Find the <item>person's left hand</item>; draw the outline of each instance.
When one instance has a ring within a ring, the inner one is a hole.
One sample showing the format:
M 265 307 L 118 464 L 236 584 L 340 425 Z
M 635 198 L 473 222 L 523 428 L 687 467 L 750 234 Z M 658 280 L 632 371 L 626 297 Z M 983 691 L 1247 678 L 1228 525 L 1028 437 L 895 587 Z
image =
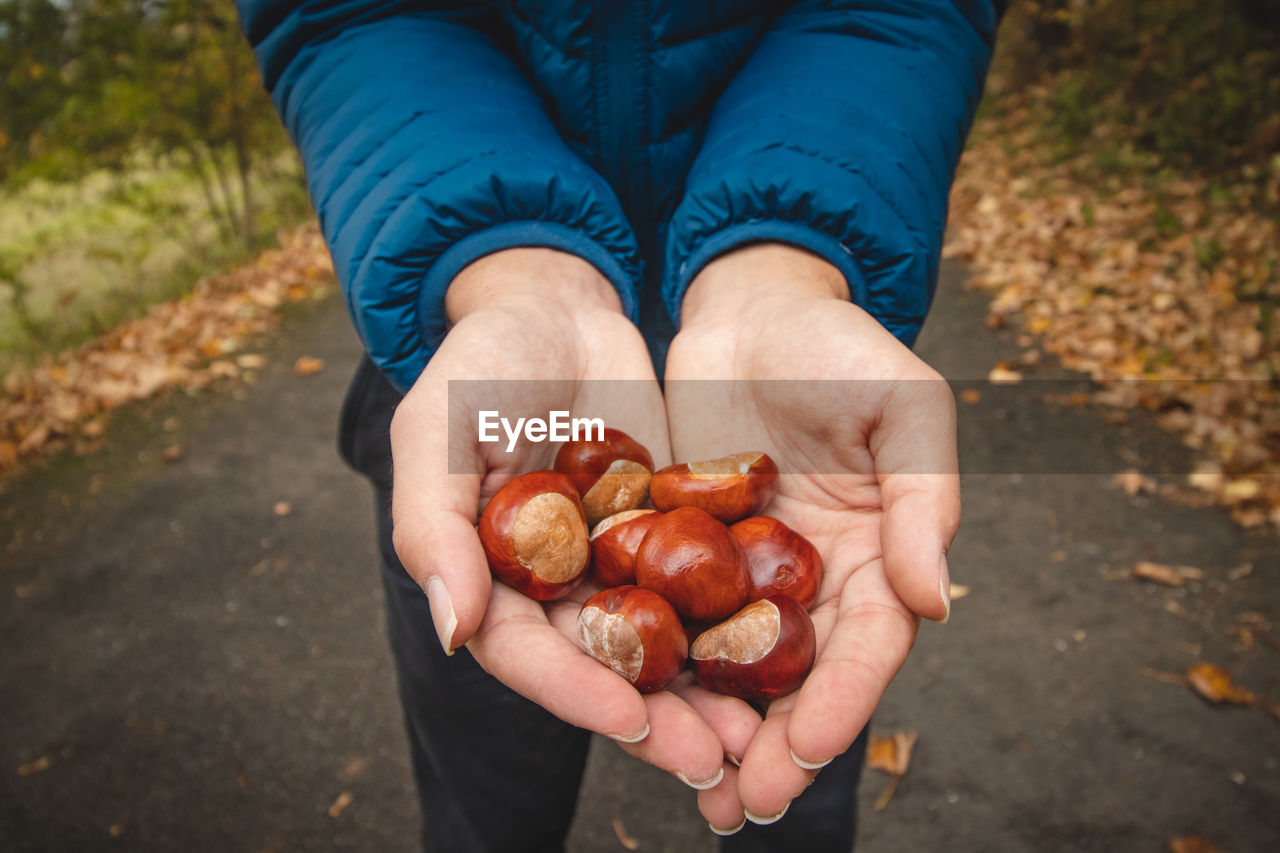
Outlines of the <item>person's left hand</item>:
M 727 766 L 722 784 L 699 794 L 699 807 L 713 827 L 734 828 L 745 818 L 764 824 L 778 818 L 824 764 L 850 747 L 910 650 L 921 617 L 945 621 L 949 613 L 949 579 L 945 555 L 958 525 L 960 512 L 954 402 L 947 383 L 848 298 L 844 277 L 833 267 L 808 253 L 773 243 L 737 250 L 709 264 L 691 286 L 682 305 L 682 327 L 668 354 L 665 393 L 673 458 L 683 461 L 713 458 L 737 451 L 765 450 L 782 470 L 779 494 L 767 511 L 811 540 L 824 558 L 825 574 L 813 610 L 818 652 L 814 669 L 798 691 L 771 703 L 738 768 Z

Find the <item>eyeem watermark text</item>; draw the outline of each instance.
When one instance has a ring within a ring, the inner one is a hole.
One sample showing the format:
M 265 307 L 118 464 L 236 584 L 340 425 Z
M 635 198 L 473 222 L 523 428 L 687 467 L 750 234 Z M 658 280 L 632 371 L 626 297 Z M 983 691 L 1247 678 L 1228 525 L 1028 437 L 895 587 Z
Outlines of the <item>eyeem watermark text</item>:
M 590 441 L 604 441 L 604 421 L 600 418 L 571 418 L 569 411 L 550 410 L 547 420 L 540 418 L 518 418 L 514 425 L 496 410 L 481 410 L 478 414 L 478 440 L 482 443 L 496 443 L 500 441 L 499 427 L 507 438 L 506 453 L 512 453 L 522 433 L 526 441 L 533 442 L 552 441 L 556 442 L 585 440 Z

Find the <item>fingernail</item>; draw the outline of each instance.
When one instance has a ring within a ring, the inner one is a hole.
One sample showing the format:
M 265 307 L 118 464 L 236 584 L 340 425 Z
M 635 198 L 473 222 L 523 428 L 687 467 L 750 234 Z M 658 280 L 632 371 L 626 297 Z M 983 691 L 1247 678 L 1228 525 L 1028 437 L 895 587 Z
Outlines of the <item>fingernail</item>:
M 741 767 L 741 760 L 732 754 L 726 752 L 725 755 L 726 759 L 736 767 Z
M 940 592 L 945 608 L 944 615 L 940 621 L 940 624 L 946 624 L 949 620 L 951 609 L 951 599 L 949 573 L 947 561 L 945 553 L 941 556 L 939 574 Z
M 755 815 L 749 810 L 745 812 L 746 819 L 757 825 L 770 825 L 780 820 L 788 811 L 790 804 L 789 802 L 781 812 L 773 816 L 769 816 L 763 817 Z
M 744 819 L 736 826 L 730 829 L 725 830 L 717 828 L 713 825 L 709 824 L 708 825 L 712 832 L 719 836 L 725 837 L 733 835 L 740 831 L 745 826 L 746 820 L 744 816 Z
M 628 736 L 613 734 L 606 735 L 614 740 L 622 743 L 631 744 L 637 743 L 644 740 L 650 732 L 650 726 L 647 722 L 642 731 L 635 735 Z
M 803 769 L 812 771 L 821 769 L 831 763 L 834 758 L 819 762 L 810 762 L 801 758 L 792 750 L 790 750 L 791 757 L 796 764 Z
M 457 625 L 457 618 L 449 591 L 442 580 L 437 576 L 433 576 L 427 581 L 426 590 L 430 612 L 441 644 L 446 654 L 452 656 L 454 652 L 452 641 Z
M 723 767 L 720 767 L 714 776 L 701 782 L 694 782 L 680 772 L 674 773 L 678 778 L 687 785 L 696 790 L 706 790 L 714 787 L 720 783 L 724 776 L 724 772 Z

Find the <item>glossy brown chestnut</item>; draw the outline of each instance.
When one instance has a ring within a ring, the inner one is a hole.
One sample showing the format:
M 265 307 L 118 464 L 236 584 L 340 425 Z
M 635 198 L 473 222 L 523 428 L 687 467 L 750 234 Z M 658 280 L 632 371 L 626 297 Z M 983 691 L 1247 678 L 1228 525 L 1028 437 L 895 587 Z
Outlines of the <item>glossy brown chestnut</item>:
M 640 544 L 658 514 L 655 510 L 640 509 L 621 512 L 608 517 L 595 526 L 590 537 L 592 560 L 588 575 L 594 583 L 605 588 L 635 583 L 635 558 Z
M 578 616 L 578 631 L 588 653 L 627 679 L 642 693 L 656 692 L 666 686 L 683 670 L 687 658 L 688 642 L 677 614 L 668 602 L 656 593 L 633 585 L 626 585 L 597 593 L 585 602 Z
M 682 618 L 694 621 L 720 621 L 735 612 L 747 602 L 750 584 L 749 567 L 741 547 L 727 527 L 704 511 L 694 507 L 681 507 L 655 518 L 636 555 L 636 578 L 638 585 L 657 592 L 669 601 Z
M 616 429 L 604 428 L 602 440 L 582 440 L 566 442 L 556 454 L 554 469 L 570 478 L 579 492 L 588 522 L 593 526 L 609 516 L 638 507 L 646 501 L 653 468 L 652 456 L 645 448 L 625 433 Z
M 589 558 L 587 527 L 577 492 L 568 478 L 553 471 L 535 471 L 514 478 L 497 491 L 483 511 L 478 527 L 479 536 L 493 574 L 513 588 L 538 601 L 554 600 L 568 593 L 584 574 Z
M 748 605 L 729 619 L 709 629 L 697 637 L 690 649 L 691 666 L 698 683 L 714 692 L 746 699 L 773 699 L 791 692 L 799 686 L 812 668 L 816 647 L 815 631 L 807 610 L 792 598 L 780 595 L 766 598 Z
M 701 508 L 726 524 L 759 513 L 777 493 L 779 470 L 771 458 L 763 452 L 743 452 L 712 460 L 674 465 L 661 469 L 653 475 L 649 488 L 654 507 L 666 512 L 678 507 L 691 506 Z
M 731 525 L 730 529 L 739 542 L 747 556 L 751 577 L 750 600 L 757 600 L 780 593 L 795 599 L 806 608 L 812 605 L 819 591 L 823 569 L 822 559 L 816 548 L 805 538 L 777 519 L 765 516 L 753 516 Z

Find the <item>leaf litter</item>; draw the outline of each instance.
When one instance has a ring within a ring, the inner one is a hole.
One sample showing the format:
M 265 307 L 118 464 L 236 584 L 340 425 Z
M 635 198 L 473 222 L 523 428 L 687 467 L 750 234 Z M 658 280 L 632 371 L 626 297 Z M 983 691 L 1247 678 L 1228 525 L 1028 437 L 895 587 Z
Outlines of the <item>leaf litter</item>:
M 250 351 L 236 355 L 248 342 L 278 326 L 284 303 L 322 297 L 332 289 L 333 274 L 329 256 L 315 223 L 280 233 L 280 248 L 265 251 L 238 269 L 201 279 L 186 297 L 152 306 L 146 314 L 74 349 L 44 356 L 34 366 L 15 366 L 0 381 L 0 478 L 16 470 L 24 461 L 50 451 L 101 437 L 106 429 L 108 413 L 124 405 L 175 389 L 196 392 L 218 383 L 245 380 L 248 372 L 263 366 L 266 358 Z M 320 359 L 303 364 L 312 373 L 324 368 Z
M 1051 143 L 1042 137 L 1031 102 L 1047 94 L 1033 87 L 1001 115 L 979 119 L 953 188 L 951 226 L 943 255 L 965 262 L 972 271 L 970 286 L 992 293 L 987 327 L 1017 326 L 1068 369 L 1084 373 L 1098 384 L 1095 392 L 1070 396 L 1072 404 L 1148 410 L 1202 459 L 1174 497 L 1223 504 L 1242 527 L 1280 526 L 1280 349 L 1276 344 L 1276 304 L 1280 297 L 1280 221 L 1249 204 L 1250 194 L 1280 204 L 1280 164 L 1233 187 L 1213 186 L 1195 175 L 1161 178 L 1156 184 L 1100 177 L 1089 155 L 1072 161 L 1055 158 Z M 999 364 L 989 374 L 992 382 L 1013 382 L 1022 374 L 1011 364 Z M 1127 477 L 1120 484 L 1131 494 L 1148 490 L 1145 482 Z

